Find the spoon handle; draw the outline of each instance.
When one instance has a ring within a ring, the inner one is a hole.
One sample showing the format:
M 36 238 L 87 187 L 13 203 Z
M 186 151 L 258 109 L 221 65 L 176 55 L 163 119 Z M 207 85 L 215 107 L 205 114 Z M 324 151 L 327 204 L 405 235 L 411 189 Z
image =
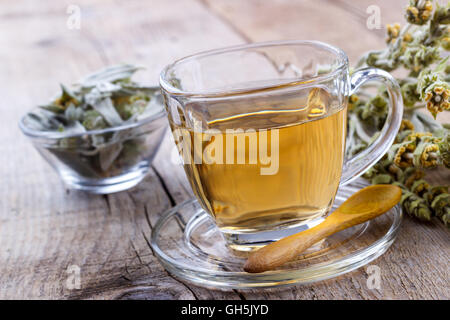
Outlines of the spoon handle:
M 336 226 L 336 221 L 331 215 L 317 226 L 274 242 L 250 254 L 248 259 L 244 266 L 244 270 L 251 273 L 256 273 L 270 270 L 282 265 L 287 262 L 292 260 L 303 251 L 310 247 L 315 243 L 340 230 Z

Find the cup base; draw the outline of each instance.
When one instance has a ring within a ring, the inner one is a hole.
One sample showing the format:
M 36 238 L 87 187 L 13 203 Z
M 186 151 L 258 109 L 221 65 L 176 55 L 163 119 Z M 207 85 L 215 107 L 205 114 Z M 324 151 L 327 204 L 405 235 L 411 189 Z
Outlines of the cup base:
M 260 248 L 270 243 L 291 235 L 307 230 L 319 224 L 324 221 L 325 217 L 323 215 L 311 220 L 294 223 L 288 226 L 284 226 L 276 230 L 255 232 L 251 233 L 232 233 L 227 230 L 229 232 L 222 232 L 226 244 L 230 249 L 240 251 L 249 252 Z

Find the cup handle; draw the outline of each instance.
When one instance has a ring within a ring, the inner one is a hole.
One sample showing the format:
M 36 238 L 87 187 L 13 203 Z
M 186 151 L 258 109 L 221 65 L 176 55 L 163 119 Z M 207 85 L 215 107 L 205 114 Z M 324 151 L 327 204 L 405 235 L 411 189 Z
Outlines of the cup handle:
M 361 85 L 368 81 L 376 81 L 380 82 L 386 86 L 389 96 L 389 111 L 384 125 L 378 137 L 369 147 L 346 160 L 343 167 L 343 172 L 341 177 L 340 186 L 350 183 L 361 175 L 372 166 L 387 152 L 394 141 L 400 127 L 403 113 L 403 101 L 399 85 L 393 77 L 387 72 L 383 70 L 375 68 L 363 68 L 354 72 L 350 80 L 350 95 L 354 93 Z

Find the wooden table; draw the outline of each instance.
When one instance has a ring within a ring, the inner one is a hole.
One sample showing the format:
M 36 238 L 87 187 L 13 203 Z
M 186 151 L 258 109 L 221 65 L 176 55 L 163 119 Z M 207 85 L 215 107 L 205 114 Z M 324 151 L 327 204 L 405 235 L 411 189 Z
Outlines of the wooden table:
M 190 189 L 181 168 L 165 161 L 172 143 L 168 135 L 146 179 L 132 190 L 106 196 L 91 195 L 66 189 L 53 170 L 38 154 L 18 129 L 17 123 L 20 116 L 39 102 L 46 101 L 58 88 L 59 82 L 71 83 L 87 73 L 107 65 L 122 62 L 138 63 L 148 67 L 141 75 L 141 80 L 156 84 L 161 67 L 177 58 L 203 50 L 248 42 L 279 39 L 317 39 L 342 47 L 349 55 L 351 62 L 368 49 L 384 46 L 384 30 L 369 30 L 366 25 L 368 6 L 375 4 L 381 8 L 381 25 L 402 20 L 404 1 L 344 0 L 272 0 L 168 0 L 106 0 L 48 1 L 17 0 L 0 3 L 0 75 L 1 105 L 0 148 L 1 165 L 0 212 L 0 298 L 49 299 L 71 298 L 78 299 L 370 299 L 450 299 L 448 262 L 449 252 L 449 233 L 438 220 L 425 224 L 406 218 L 396 242 L 384 255 L 370 264 L 381 267 L 381 290 L 367 288 L 368 274 L 364 268 L 328 281 L 280 290 L 224 291 L 207 290 L 176 280 L 160 266 L 147 243 L 153 227 L 161 212 L 191 196 Z M 74 3 L 81 9 L 81 29 L 71 29 L 67 27 L 69 5 Z M 80 266 L 81 289 L 69 289 L 67 268 L 72 265 Z M 449 171 L 433 173 L 434 182 L 450 182 Z

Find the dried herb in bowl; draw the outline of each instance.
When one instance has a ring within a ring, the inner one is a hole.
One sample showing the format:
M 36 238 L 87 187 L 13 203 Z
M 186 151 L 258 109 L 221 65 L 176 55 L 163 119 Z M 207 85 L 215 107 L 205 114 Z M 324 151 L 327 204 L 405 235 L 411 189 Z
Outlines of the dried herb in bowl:
M 45 131 L 54 131 L 74 133 L 83 133 L 89 130 L 96 130 L 119 126 L 142 119 L 161 110 L 155 107 L 152 98 L 159 93 L 159 88 L 141 86 L 131 80 L 131 76 L 140 68 L 130 65 L 119 65 L 106 68 L 88 76 L 71 90 L 61 84 L 61 93 L 48 104 L 38 106 L 48 112 L 30 113 L 29 125 L 34 129 Z
M 87 76 L 79 83 L 69 88 L 61 84 L 61 92 L 47 104 L 41 105 L 34 111 L 28 113 L 21 121 L 21 127 L 25 134 L 31 137 L 35 146 L 40 152 L 58 171 L 66 183 L 75 188 L 101 193 L 122 190 L 119 186 L 125 183 L 129 185 L 141 179 L 147 170 L 160 143 L 167 124 L 159 87 L 144 86 L 132 81 L 130 77 L 141 68 L 126 64 L 109 67 Z

